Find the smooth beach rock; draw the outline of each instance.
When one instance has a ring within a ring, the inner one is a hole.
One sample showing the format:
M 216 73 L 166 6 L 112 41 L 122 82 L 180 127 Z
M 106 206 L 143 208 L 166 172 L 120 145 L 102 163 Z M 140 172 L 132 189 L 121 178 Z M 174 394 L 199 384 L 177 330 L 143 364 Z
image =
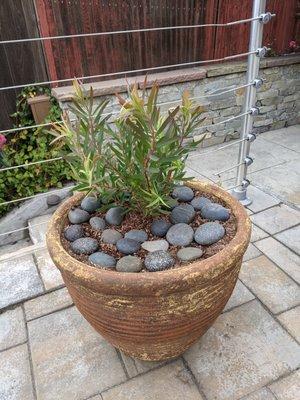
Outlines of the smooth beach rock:
M 81 208 L 86 211 L 90 213 L 92 213 L 96 211 L 101 205 L 101 200 L 95 197 L 86 197 L 82 200 L 81 204 Z
M 183 203 L 178 206 L 177 206 L 172 210 L 171 214 L 170 219 L 173 224 L 184 223 L 188 224 L 193 221 L 194 217 L 195 217 L 196 213 L 192 205 Z
M 191 202 L 191 204 L 195 210 L 199 211 L 200 210 L 205 206 L 209 204 L 211 204 L 211 202 L 208 198 L 201 196 L 196 196 Z
M 194 197 L 194 193 L 192 189 L 186 186 L 179 186 L 175 187 L 172 193 L 172 197 L 179 200 L 180 201 L 188 202 L 191 201 Z
M 173 266 L 175 262 L 174 258 L 166 251 L 156 251 L 148 254 L 145 258 L 144 264 L 145 264 L 146 269 L 151 272 L 160 271 L 164 270 Z
M 80 224 L 88 221 L 90 217 L 90 214 L 86 211 L 79 208 L 73 208 L 75 209 L 71 209 L 68 214 L 69 221 L 73 224 Z
M 195 230 L 194 238 L 197 243 L 203 245 L 209 245 L 215 243 L 224 237 L 225 233 L 225 230 L 223 226 L 217 222 L 207 222 L 197 228 L 196 232 Z
M 71 225 L 65 229 L 64 234 L 64 236 L 67 240 L 72 242 L 80 238 L 84 237 L 84 230 L 82 226 L 78 224 L 74 224 L 76 225 Z
M 61 197 L 59 195 L 53 194 L 51 194 L 47 196 L 46 201 L 48 206 L 53 206 L 59 204 L 61 201 Z
M 146 241 L 142 243 L 141 247 L 145 250 L 149 252 L 152 252 L 162 250 L 166 251 L 169 247 L 169 243 L 165 240 L 163 239 L 158 240 Z
M 142 243 L 148 240 L 148 236 L 146 232 L 144 230 L 140 230 L 134 229 L 129 231 L 123 236 L 126 238 L 135 240 L 141 243 Z
M 118 260 L 116 267 L 116 270 L 120 272 L 138 272 L 142 270 L 143 264 L 142 260 L 138 257 L 129 255 L 125 256 Z
M 165 236 L 168 230 L 171 226 L 172 224 L 168 221 L 162 219 L 158 219 L 153 221 L 150 228 L 151 232 L 154 236 L 163 237 Z
M 92 254 L 91 254 L 88 259 L 93 264 L 97 266 L 108 268 L 114 268 L 116 265 L 116 259 L 112 256 L 109 255 L 104 252 L 96 252 Z
M 177 253 L 177 257 L 182 261 L 192 261 L 197 259 L 201 257 L 203 253 L 203 251 L 201 248 L 193 247 L 187 247 L 180 249 Z
M 71 246 L 72 251 L 77 254 L 83 254 L 88 255 L 93 253 L 97 251 L 99 247 L 97 240 L 92 238 L 86 237 L 84 238 L 80 238 L 71 243 L 70 248 Z
M 100 217 L 93 217 L 91 218 L 90 218 L 89 222 L 92 228 L 96 230 L 100 230 L 101 231 L 105 229 L 106 224 L 104 219 Z
M 119 232 L 113 229 L 106 229 L 102 232 L 101 239 L 103 243 L 112 244 L 116 244 L 118 240 L 119 240 L 123 238 L 123 235 Z
M 184 223 L 180 223 L 172 226 L 168 231 L 166 237 L 167 241 L 172 245 L 179 246 L 186 246 L 190 244 L 193 240 L 194 235 L 194 231 L 192 227 Z
M 111 225 L 120 225 L 122 222 L 124 218 L 124 212 L 125 210 L 121 207 L 117 206 L 109 209 L 106 214 L 105 217 L 106 222 Z
M 125 254 L 132 254 L 136 252 L 140 249 L 141 245 L 141 243 L 132 239 L 125 238 L 121 238 L 123 239 L 118 240 L 116 244 L 117 249 L 122 253 Z
M 212 221 L 217 220 L 221 221 L 225 221 L 229 219 L 230 215 L 229 210 L 224 207 L 223 206 L 216 203 L 210 203 L 212 204 L 208 204 L 201 209 L 201 216 L 204 218 Z

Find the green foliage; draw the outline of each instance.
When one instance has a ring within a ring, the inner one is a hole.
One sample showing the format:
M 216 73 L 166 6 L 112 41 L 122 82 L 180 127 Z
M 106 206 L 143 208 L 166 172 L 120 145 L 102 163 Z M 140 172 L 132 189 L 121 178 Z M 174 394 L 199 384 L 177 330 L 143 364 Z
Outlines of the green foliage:
M 69 168 L 66 162 L 62 160 L 54 162 L 36 165 L 0 172 L 0 202 L 33 195 L 40 192 L 43 192 L 52 187 L 61 187 L 65 181 L 70 180 L 70 173 Z M 52 138 L 44 127 L 36 129 L 26 129 L 12 133 L 7 136 L 7 142 L 2 151 L 2 167 L 13 166 L 40 160 L 54 158 L 60 156 L 67 152 L 56 146 L 50 146 Z M 48 88 L 35 87 L 24 89 L 17 98 L 17 107 L 16 112 L 12 115 L 15 121 L 14 126 L 27 126 L 35 124 L 30 108 L 27 102 L 27 97 L 33 97 L 38 94 L 51 93 Z M 55 99 L 50 97 L 51 106 L 50 113 L 44 122 L 55 121 L 61 118 L 61 111 Z M 0 215 L 2 215 L 12 207 L 12 206 L 0 206 Z

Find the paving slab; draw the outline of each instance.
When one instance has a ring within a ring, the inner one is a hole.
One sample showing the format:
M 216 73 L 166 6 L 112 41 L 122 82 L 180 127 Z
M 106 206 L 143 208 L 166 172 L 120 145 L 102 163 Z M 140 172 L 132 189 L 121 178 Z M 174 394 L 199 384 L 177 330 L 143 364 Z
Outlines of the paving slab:
M 268 388 L 263 388 L 242 398 L 241 400 L 277 400 L 275 397 Z
M 28 322 L 29 339 L 30 343 L 33 367 L 36 385 L 37 397 L 44 400 L 82 400 L 122 382 L 127 379 L 115 349 L 110 345 L 88 324 L 74 306 Z
M 27 299 L 39 294 L 44 291 L 42 283 L 39 277 L 35 263 L 32 255 L 28 255 L 18 258 L 0 262 L 0 309 Z
M 300 125 L 295 125 L 297 126 L 291 126 L 289 127 L 276 130 L 269 131 L 262 134 L 263 139 L 271 142 L 272 143 L 276 143 L 295 151 L 300 152 Z
M 32 242 L 30 238 L 26 238 L 18 241 L 14 243 L 9 244 L 0 246 L 0 256 L 4 255 L 9 254 L 16 251 L 29 246 L 32 245 Z
M 156 370 L 135 378 L 121 385 L 102 393 L 103 400 L 161 400 L 165 399 L 180 400 L 203 400 L 189 373 L 185 368 L 181 359 Z
M 270 234 L 275 234 L 279 232 L 287 229 L 296 225 L 300 223 L 300 212 L 294 209 L 283 204 L 282 204 L 250 216 L 253 223 L 257 225 L 265 231 Z
M 276 235 L 275 234 L 275 238 L 284 244 L 295 252 L 299 255 L 300 255 L 300 225 L 299 225 L 295 227 L 287 230 Z
M 299 397 L 300 391 L 300 370 L 298 370 L 290 375 L 276 382 L 271 385 L 270 386 L 271 391 L 275 394 L 277 400 L 298 400 L 300 396 Z
M 53 262 L 51 258 L 47 249 L 38 250 L 34 252 L 38 269 L 39 269 L 42 280 L 46 289 L 49 290 L 57 288 L 65 284 L 64 283 L 60 272 Z
M 27 338 L 26 336 L 26 332 L 24 319 L 23 312 L 21 307 L 18 307 L 12 310 L 9 310 L 0 315 L 0 351 L 19 344 L 25 342 Z
M 31 219 L 28 221 L 29 233 L 31 239 L 34 244 L 45 242 L 46 238 L 46 235 L 48 224 L 52 216 L 52 214 L 47 214 L 45 215 L 39 216 Z
M 252 200 L 252 202 L 248 207 L 247 205 L 248 209 L 249 209 L 255 213 L 259 212 L 268 208 L 276 205 L 280 203 L 280 200 L 264 192 L 260 189 L 252 185 L 250 185 L 247 189 L 247 193 L 248 197 Z
M 265 232 L 260 228 L 254 224 L 252 224 L 251 240 L 250 238 L 250 240 L 252 243 L 265 238 L 269 236 L 268 233 Z
M 299 346 L 270 314 L 261 306 L 257 300 L 253 300 L 230 311 L 222 314 L 204 336 L 183 355 L 186 360 L 208 400 L 236 400 L 259 389 L 288 372 L 296 369 L 300 364 L 300 350 Z
M 38 297 L 34 299 L 28 301 L 24 303 L 25 316 L 27 321 L 31 320 L 64 308 L 73 304 L 73 302 L 66 288 L 62 288 Z
M 166 362 L 163 361 L 159 362 L 148 362 L 136 359 L 133 358 L 128 356 L 121 352 L 120 353 L 125 367 L 129 377 L 131 378 L 136 376 L 142 373 L 149 372 L 149 371 L 165 364 Z
M 251 259 L 255 258 L 261 255 L 260 249 L 259 251 L 252 243 L 250 243 L 243 257 L 243 261 L 247 261 Z
M 21 345 L 5 351 L 1 353 L 0 383 L 0 400 L 34 400 L 33 389 L 32 385 L 30 368 L 28 350 L 26 344 Z
M 291 279 L 271 261 L 264 255 L 243 263 L 239 276 L 240 280 L 270 309 L 272 313 L 279 313 L 297 305 L 300 303 L 300 290 L 297 284 Z
M 227 311 L 234 307 L 238 306 L 247 302 L 255 298 L 249 290 L 243 284 L 240 280 L 238 280 L 236 285 L 231 296 L 226 305 L 223 311 Z
M 255 243 L 255 246 L 259 248 L 263 253 L 275 263 L 291 277 L 300 284 L 300 257 L 292 252 L 285 246 L 273 238 L 269 237 L 259 241 Z
M 278 319 L 290 334 L 300 343 L 300 306 L 298 306 L 279 315 L 278 314 Z

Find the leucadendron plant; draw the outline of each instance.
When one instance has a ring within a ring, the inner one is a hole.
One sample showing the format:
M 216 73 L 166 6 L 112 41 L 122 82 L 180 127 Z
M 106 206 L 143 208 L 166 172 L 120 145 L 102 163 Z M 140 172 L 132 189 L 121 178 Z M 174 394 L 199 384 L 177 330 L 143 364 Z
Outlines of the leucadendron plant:
M 182 96 L 181 104 L 167 111 L 162 111 L 158 102 L 159 87 L 156 83 L 149 89 L 140 90 L 135 86 L 128 90 L 127 99 L 117 95 L 121 108 L 120 113 L 109 123 L 110 116 L 104 112 L 108 103 L 105 99 L 97 107 L 93 107 L 93 93 L 91 88 L 89 94 L 85 94 L 81 86 L 75 81 L 75 97 L 71 109 L 77 120 L 74 124 L 68 116 L 64 116 L 64 122 L 62 126 L 58 126 L 56 131 L 57 139 L 66 144 L 71 149 L 71 153 L 67 158 L 71 168 L 74 178 L 78 183 L 76 190 L 97 193 L 105 197 L 107 201 L 125 205 L 127 209 L 138 211 L 146 215 L 156 215 L 168 211 L 175 202 L 170 195 L 175 185 L 187 179 L 185 175 L 185 163 L 189 152 L 195 149 L 203 139 L 195 142 L 192 138 L 192 134 L 202 121 L 202 107 L 195 105 L 186 91 Z

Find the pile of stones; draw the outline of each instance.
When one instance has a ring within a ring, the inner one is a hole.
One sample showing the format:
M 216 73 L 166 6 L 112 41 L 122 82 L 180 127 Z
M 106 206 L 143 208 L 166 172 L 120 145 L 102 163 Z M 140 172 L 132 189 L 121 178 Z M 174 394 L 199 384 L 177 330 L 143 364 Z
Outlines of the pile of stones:
M 139 272 L 144 268 L 151 272 L 164 270 L 170 268 L 177 262 L 189 262 L 201 258 L 203 251 L 202 246 L 208 246 L 214 244 L 225 236 L 225 228 L 218 222 L 228 220 L 230 216 L 229 210 L 203 196 L 196 196 L 191 188 L 184 186 L 177 186 L 172 193 L 172 197 L 177 200 L 177 205 L 172 209 L 168 221 L 164 219 L 155 219 L 152 223 L 150 229 L 154 239 L 150 241 L 146 231 L 141 229 L 134 229 L 127 232 L 123 235 L 117 229 L 123 222 L 125 211 L 121 206 L 109 208 L 104 217 L 92 216 L 101 205 L 101 201 L 97 198 L 87 197 L 82 200 L 80 207 L 70 209 L 68 216 L 70 224 L 64 231 L 64 236 L 70 243 L 71 250 L 77 255 L 87 255 L 90 263 L 95 266 L 110 269 L 115 269 L 120 272 Z M 122 256 L 119 260 L 101 250 L 101 244 L 113 245 Z M 89 223 L 92 229 L 101 233 L 101 240 L 86 236 L 82 223 Z M 200 214 L 202 218 L 209 221 L 202 224 L 195 229 L 191 226 L 197 214 Z M 171 245 L 181 248 L 176 253 L 177 260 L 168 250 Z M 141 249 L 147 252 L 144 260 L 136 255 Z

